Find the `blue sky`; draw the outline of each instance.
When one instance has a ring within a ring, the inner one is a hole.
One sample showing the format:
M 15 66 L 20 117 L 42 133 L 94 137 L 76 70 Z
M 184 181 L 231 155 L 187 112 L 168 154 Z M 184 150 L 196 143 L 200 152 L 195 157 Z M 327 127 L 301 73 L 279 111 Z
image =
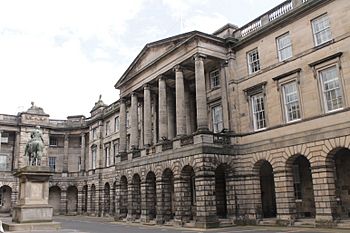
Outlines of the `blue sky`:
M 101 93 L 105 104 L 110 104 L 119 98 L 118 91 L 114 89 L 114 85 L 143 47 L 147 43 L 178 34 L 194 30 L 211 33 L 227 23 L 241 26 L 284 1 L 278 0 L 132 0 L 125 1 L 103 0 L 0 0 L 0 100 L 0 113 L 14 115 L 30 107 L 32 100 L 54 119 L 64 119 L 69 115 L 75 115 L 82 114 L 88 117 L 89 113 Z

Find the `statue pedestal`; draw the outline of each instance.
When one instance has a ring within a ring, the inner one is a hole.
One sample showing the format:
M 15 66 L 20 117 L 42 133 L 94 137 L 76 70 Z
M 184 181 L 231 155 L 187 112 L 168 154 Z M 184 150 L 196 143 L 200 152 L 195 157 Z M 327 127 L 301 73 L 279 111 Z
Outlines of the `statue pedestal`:
M 52 222 L 53 211 L 53 207 L 48 204 L 49 196 L 49 179 L 51 175 L 49 167 L 45 166 L 26 166 L 14 174 L 19 178 L 19 198 L 17 206 L 13 207 L 12 219 L 12 223 L 4 224 L 5 230 L 23 230 L 34 229 L 39 230 L 43 229 L 48 230 L 60 228 L 60 224 Z

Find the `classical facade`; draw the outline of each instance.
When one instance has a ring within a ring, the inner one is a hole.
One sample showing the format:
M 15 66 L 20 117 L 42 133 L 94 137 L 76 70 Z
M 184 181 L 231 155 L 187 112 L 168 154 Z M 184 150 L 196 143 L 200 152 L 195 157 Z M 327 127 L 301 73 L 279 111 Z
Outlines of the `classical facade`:
M 158 224 L 172 224 L 207 228 L 226 223 L 258 223 L 270 218 L 281 224 L 294 224 L 306 218 L 317 224 L 333 225 L 350 217 L 350 22 L 348 18 L 350 2 L 346 0 L 288 0 L 240 28 L 229 23 L 212 34 L 193 31 L 147 44 L 114 86 L 120 90 L 120 99 L 106 106 L 100 98 L 92 109 L 90 117 L 71 116 L 64 120 L 53 120 L 40 108 L 33 103 L 28 110 L 17 115 L 0 115 L 1 145 L 0 149 L 1 187 L 1 212 L 7 212 L 16 204 L 18 183 L 12 172 L 25 165 L 24 147 L 33 129 L 39 124 L 44 136 L 46 156 L 42 160 L 55 172 L 50 182 L 50 202 L 56 214 L 110 215 L 119 221 L 154 222 Z

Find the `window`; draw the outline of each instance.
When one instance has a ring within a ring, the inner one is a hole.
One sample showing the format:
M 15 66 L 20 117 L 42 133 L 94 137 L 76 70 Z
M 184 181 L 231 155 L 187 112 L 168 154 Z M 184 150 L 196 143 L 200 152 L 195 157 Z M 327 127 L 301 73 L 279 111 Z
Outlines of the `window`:
M 265 105 L 264 107 L 264 97 L 263 93 L 261 93 L 251 96 L 251 101 L 253 117 L 253 122 L 254 130 L 260 130 L 266 128 Z
M 328 112 L 343 108 L 343 96 L 337 67 L 338 66 L 334 65 L 330 67 L 322 70 L 319 73 L 321 84 L 321 88 L 322 90 L 324 103 L 325 107 L 325 111 Z
M 57 146 L 58 145 L 58 141 L 56 137 L 49 137 L 49 146 Z
M 126 113 L 126 127 L 129 128 L 130 124 L 129 125 L 130 121 L 129 123 L 130 119 L 129 121 L 130 118 L 128 110 Z
M 110 149 L 108 145 L 106 148 L 105 146 L 105 165 L 107 168 L 110 164 Z
M 94 141 L 97 137 L 97 129 L 95 128 L 93 129 L 92 130 L 92 138 Z
M 210 80 L 211 88 L 219 87 L 220 85 L 220 74 L 219 69 L 217 69 L 215 70 L 210 72 L 209 77 L 210 75 Z
M 277 43 L 278 55 L 279 61 L 283 61 L 291 57 L 292 57 L 292 46 L 290 37 L 289 33 L 287 33 L 281 36 L 276 39 Z
M 113 145 L 114 154 L 113 159 L 113 164 L 115 164 L 115 159 L 116 157 L 119 153 L 119 140 L 116 140 Z
M 49 157 L 49 165 L 50 171 L 55 172 L 56 164 L 56 157 Z
M 105 134 L 106 136 L 110 134 L 110 121 L 107 121 L 105 124 Z
M 260 65 L 259 58 L 258 49 L 251 50 L 253 51 L 248 52 L 247 57 L 249 70 L 249 74 L 252 74 L 260 70 Z
M 296 81 L 293 81 L 282 86 L 283 92 L 283 97 L 285 113 L 286 121 L 289 122 L 297 120 L 301 118 L 300 109 L 299 98 L 298 89 Z
M 5 171 L 7 166 L 7 156 L 5 155 L 0 155 L 0 171 Z
M 223 124 L 222 109 L 221 105 L 216 106 L 212 107 L 212 115 L 213 131 L 214 133 L 218 133 L 222 131 L 223 129 Z
M 81 170 L 81 166 L 82 162 L 81 156 L 78 156 L 78 172 L 82 171 Z
M 120 125 L 119 120 L 119 116 L 117 116 L 117 118 L 116 116 L 114 120 L 115 126 L 115 132 L 118 132 L 119 130 L 119 123 Z
M 96 169 L 96 150 L 97 150 L 95 146 L 93 149 L 92 147 L 92 169 Z
M 312 21 L 312 27 L 315 45 L 316 46 L 320 45 L 331 40 L 332 38 L 330 27 L 329 19 L 326 13 L 323 15 L 313 20 Z
M 4 144 L 8 143 L 9 139 L 9 133 L 3 132 L 4 133 L 0 133 L 0 137 L 1 135 L 0 139 L 0 143 L 4 143 Z

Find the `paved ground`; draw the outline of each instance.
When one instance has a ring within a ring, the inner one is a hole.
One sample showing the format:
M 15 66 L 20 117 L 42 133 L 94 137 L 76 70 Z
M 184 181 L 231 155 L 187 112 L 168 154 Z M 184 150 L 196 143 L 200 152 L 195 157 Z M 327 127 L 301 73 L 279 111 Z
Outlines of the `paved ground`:
M 78 216 L 58 216 L 54 220 L 62 223 L 62 229 L 55 232 L 66 233 L 202 233 L 206 232 L 215 233 L 324 233 L 328 232 L 337 233 L 349 233 L 350 230 L 331 229 L 299 228 L 262 227 L 264 226 L 254 227 L 249 226 L 245 227 L 235 227 L 216 229 L 203 230 L 199 229 L 189 229 L 160 226 L 147 226 L 139 224 L 135 224 L 119 223 L 113 222 L 111 218 L 102 218 Z M 31 233 L 54 233 L 51 231 L 34 231 Z

